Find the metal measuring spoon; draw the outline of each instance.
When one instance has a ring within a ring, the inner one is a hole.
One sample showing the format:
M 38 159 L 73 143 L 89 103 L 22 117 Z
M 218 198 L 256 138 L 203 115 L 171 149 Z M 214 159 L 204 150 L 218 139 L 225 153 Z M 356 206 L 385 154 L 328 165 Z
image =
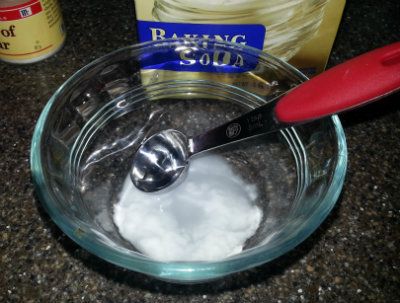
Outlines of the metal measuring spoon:
M 189 139 L 185 134 L 173 129 L 164 130 L 151 136 L 140 146 L 135 155 L 130 173 L 132 181 L 137 188 L 146 192 L 158 191 L 169 186 L 176 181 L 189 164 L 189 158 L 198 153 L 262 134 L 274 132 L 287 127 L 317 119 L 363 105 L 395 91 L 400 88 L 400 42 L 372 51 L 341 64 L 305 82 L 289 92 L 282 97 L 255 109 L 225 124 Z

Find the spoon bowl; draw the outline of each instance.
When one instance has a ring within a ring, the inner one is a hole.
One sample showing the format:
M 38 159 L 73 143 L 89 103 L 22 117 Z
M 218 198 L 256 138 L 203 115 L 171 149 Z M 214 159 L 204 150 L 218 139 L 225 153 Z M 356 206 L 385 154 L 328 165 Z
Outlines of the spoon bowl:
M 177 179 L 185 170 L 188 162 L 189 154 L 187 137 L 182 133 L 176 130 L 169 129 L 155 134 L 144 142 L 136 153 L 133 160 L 133 164 L 130 174 L 133 184 L 138 188 L 146 192 L 150 192 L 160 190 L 174 183 Z

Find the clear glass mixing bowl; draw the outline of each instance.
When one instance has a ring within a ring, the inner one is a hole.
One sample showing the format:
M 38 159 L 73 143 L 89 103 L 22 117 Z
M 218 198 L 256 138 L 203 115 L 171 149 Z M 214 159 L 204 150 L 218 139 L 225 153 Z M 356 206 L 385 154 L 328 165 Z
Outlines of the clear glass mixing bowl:
M 50 216 L 67 235 L 90 252 L 114 264 L 163 279 L 178 282 L 199 282 L 213 279 L 250 268 L 277 258 L 300 243 L 316 229 L 332 209 L 340 193 L 345 175 L 347 156 L 345 137 L 339 119 L 335 116 L 228 146 L 212 152 L 224 156 L 246 182 L 256 185 L 259 195 L 256 202 L 263 212 L 262 222 L 255 234 L 246 241 L 243 252 L 214 262 L 162 262 L 154 260 L 143 254 L 133 245 L 122 238 L 112 220 L 113 207 L 129 170 L 134 153 L 143 139 L 162 129 L 175 128 L 191 136 L 223 123 L 270 100 L 306 80 L 305 76 L 289 65 L 258 50 L 240 45 L 200 40 L 170 40 L 136 45 L 118 50 L 95 61 L 81 69 L 62 85 L 52 97 L 41 114 L 34 133 L 31 152 L 31 164 L 34 182 L 41 201 Z

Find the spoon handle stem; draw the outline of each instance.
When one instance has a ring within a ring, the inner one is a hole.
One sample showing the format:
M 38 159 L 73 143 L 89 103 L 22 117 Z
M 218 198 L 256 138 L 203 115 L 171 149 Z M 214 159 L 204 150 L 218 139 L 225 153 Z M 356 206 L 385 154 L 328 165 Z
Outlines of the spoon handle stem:
M 282 124 L 278 123 L 274 117 L 274 113 L 275 101 L 269 103 L 261 106 L 227 123 L 216 128 L 212 129 L 205 133 L 189 139 L 189 145 L 190 155 L 191 155 L 225 145 L 234 142 L 240 141 L 250 137 L 274 131 L 280 128 L 284 128 Z

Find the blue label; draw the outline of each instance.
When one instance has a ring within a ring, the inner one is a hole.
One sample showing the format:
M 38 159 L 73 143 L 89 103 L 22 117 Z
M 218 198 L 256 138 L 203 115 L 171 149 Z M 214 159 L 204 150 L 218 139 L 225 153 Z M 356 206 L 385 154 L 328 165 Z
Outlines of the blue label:
M 226 48 L 217 46 L 219 41 L 226 41 L 254 47 L 262 50 L 266 31 L 265 26 L 261 25 L 247 24 L 234 25 L 230 24 L 197 24 L 138 21 L 139 42 L 156 41 L 161 41 L 170 38 L 176 39 L 181 38 L 197 38 L 212 39 L 213 42 L 207 44 L 207 52 L 204 47 L 199 49 L 187 47 L 179 51 L 167 48 L 161 49 L 155 54 L 143 54 L 141 60 L 142 68 L 149 69 L 159 69 L 179 71 L 237 73 L 252 69 L 257 65 L 257 58 L 243 54 L 239 51 L 230 52 Z

